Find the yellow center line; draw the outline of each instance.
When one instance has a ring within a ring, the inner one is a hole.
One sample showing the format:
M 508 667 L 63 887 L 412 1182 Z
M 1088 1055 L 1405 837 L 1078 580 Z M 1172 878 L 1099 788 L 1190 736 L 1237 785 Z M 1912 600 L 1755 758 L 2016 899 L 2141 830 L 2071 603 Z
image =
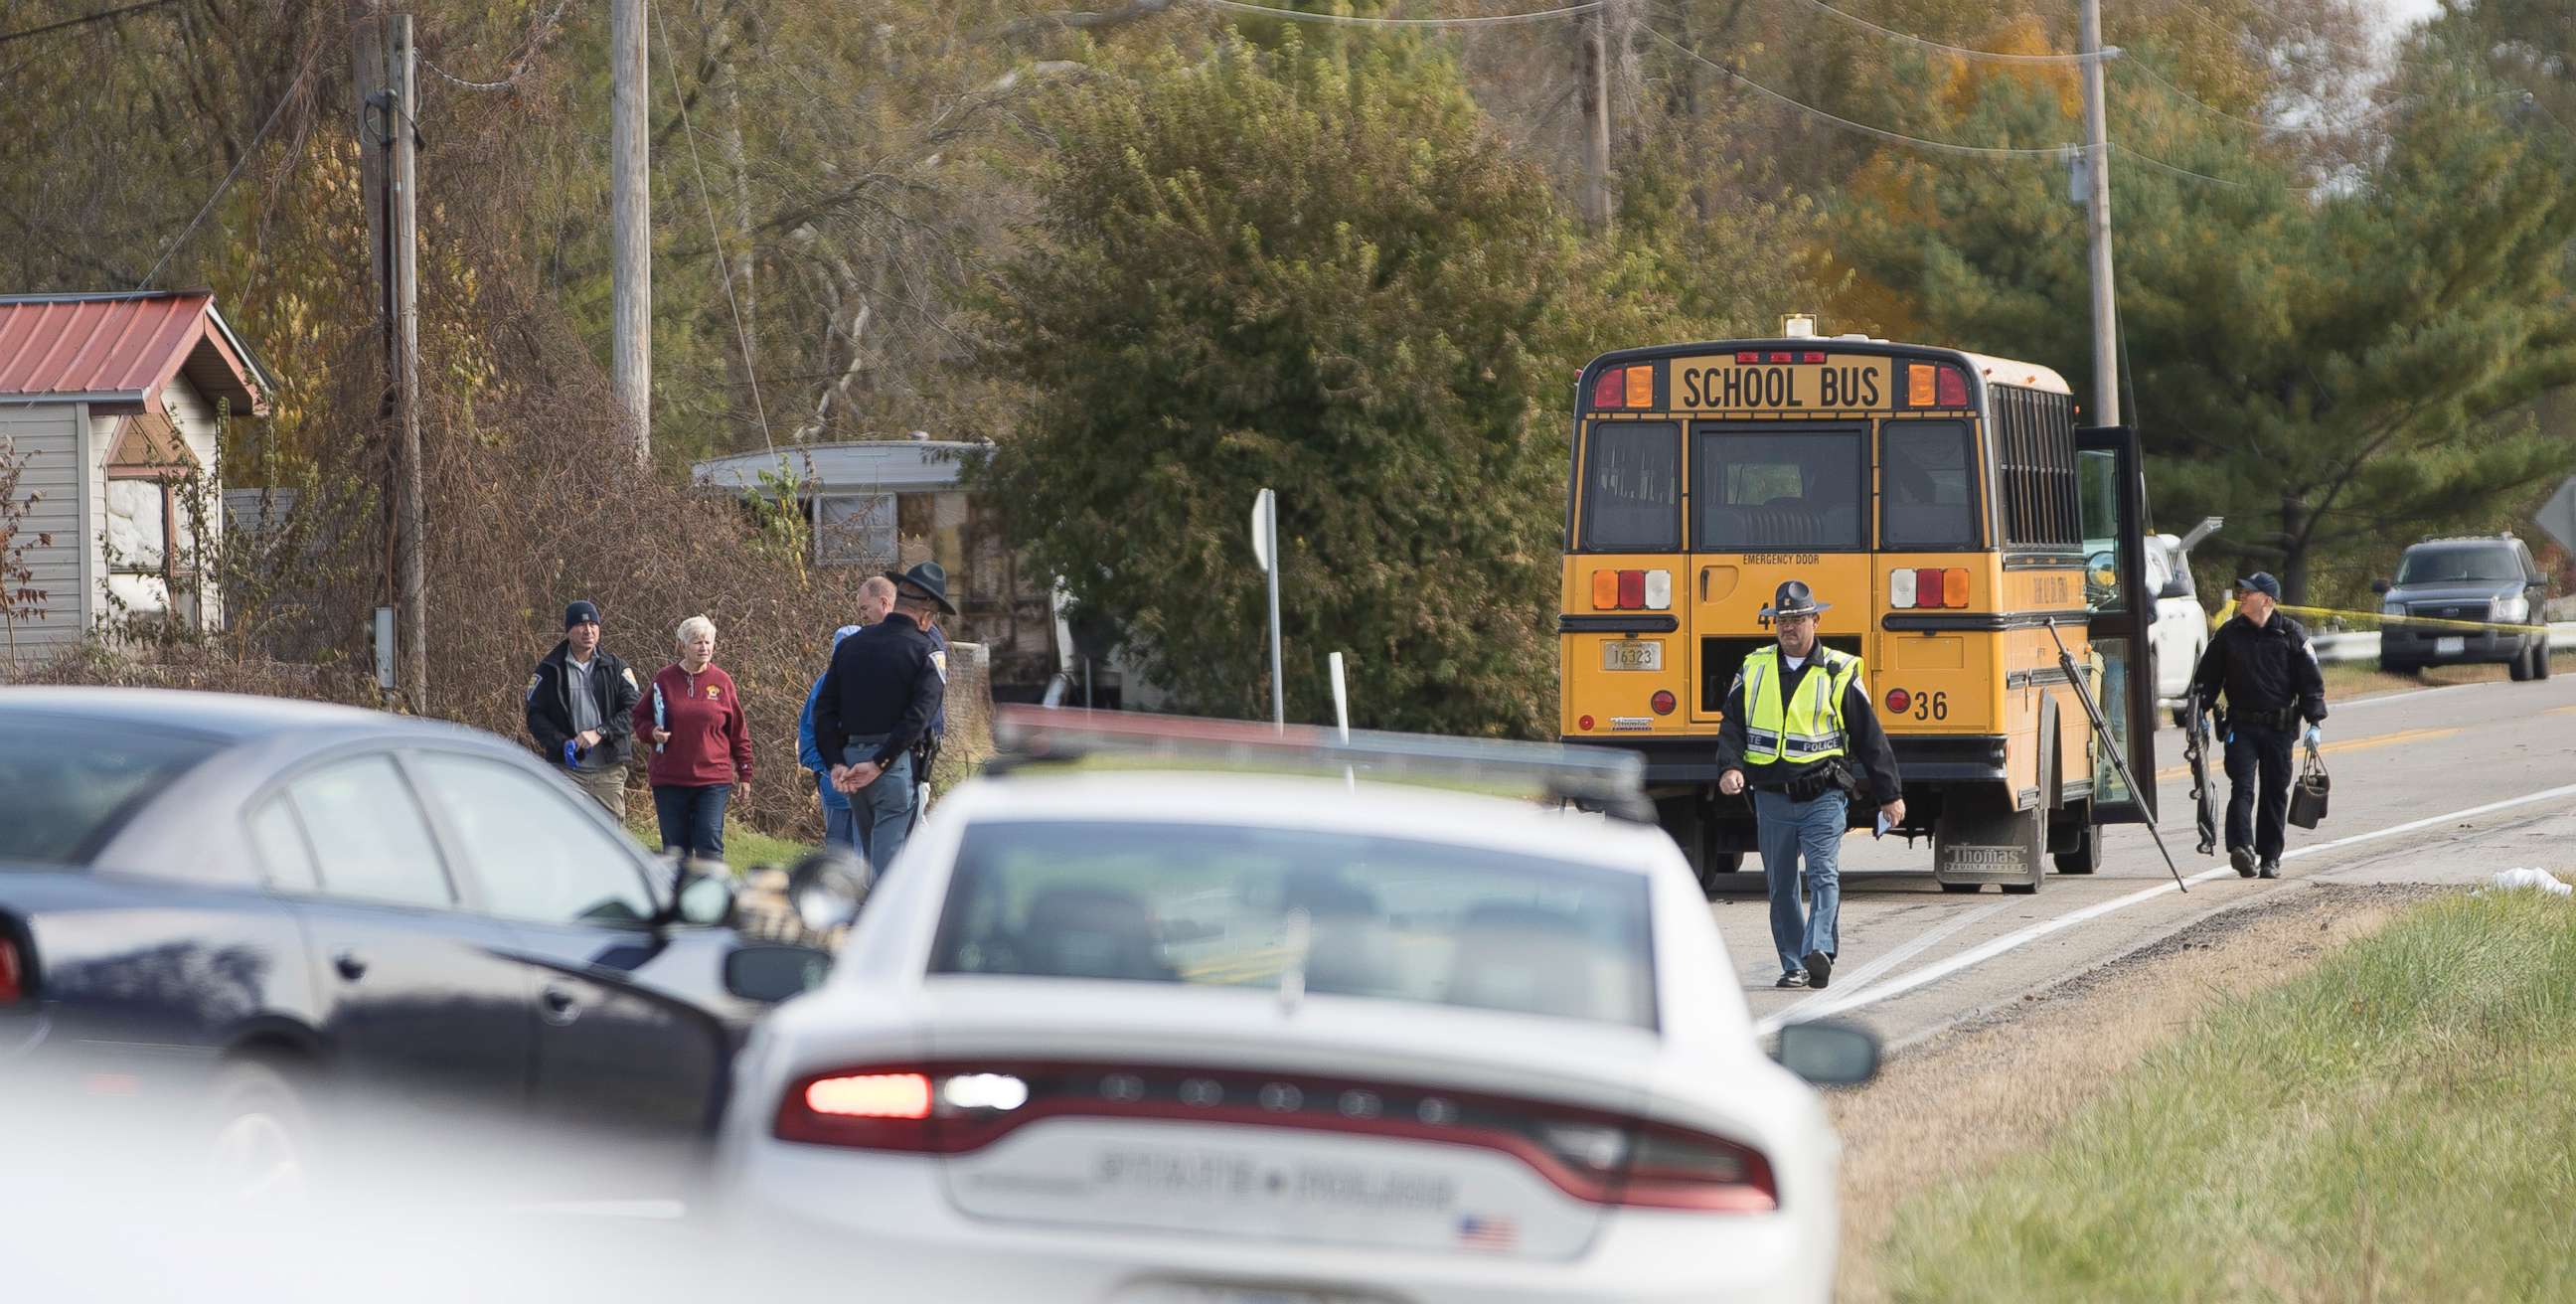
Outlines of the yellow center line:
M 2402 730 L 2376 736 L 2325 743 L 2319 750 L 2323 756 L 2408 742 L 2427 741 L 2456 734 L 2462 731 L 2460 727 L 2445 727 Z M 2167 767 L 2158 771 L 2159 780 L 2184 777 L 2190 769 L 2185 765 Z M 2560 711 L 2576 711 L 2576 707 L 2563 707 Z
M 2569 705 L 2549 709 L 2544 714 L 2556 715 L 2561 714 L 2576 713 L 2576 705 Z

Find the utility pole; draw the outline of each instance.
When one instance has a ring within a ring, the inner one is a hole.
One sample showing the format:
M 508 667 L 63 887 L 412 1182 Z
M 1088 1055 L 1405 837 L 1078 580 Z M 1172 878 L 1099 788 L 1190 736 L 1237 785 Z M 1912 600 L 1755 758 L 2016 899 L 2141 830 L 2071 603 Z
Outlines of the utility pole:
M 1581 97 L 1584 122 L 1584 180 L 1582 210 L 1588 232 L 1597 236 L 1607 230 L 1610 222 L 1609 169 L 1610 144 L 1607 65 L 1607 3 L 1590 11 L 1581 25 Z
M 2122 418 L 2118 379 L 2118 330 L 2113 277 L 2107 132 L 2101 30 L 2100 0 L 2081 0 L 2080 50 L 2083 56 L 2083 100 L 2087 137 L 2088 228 L 2092 285 L 2095 426 L 2117 426 Z
M 611 153 L 613 301 L 611 377 L 616 401 L 627 417 L 638 463 L 650 461 L 650 348 L 651 281 L 647 101 L 648 74 L 644 0 L 609 0 L 612 85 L 610 148 Z
M 417 106 L 412 21 L 410 15 L 377 13 L 353 23 L 352 68 L 362 123 L 363 188 L 368 204 L 371 255 L 378 282 L 378 303 L 383 335 L 385 389 L 379 416 L 389 424 L 392 511 L 387 516 L 389 588 L 396 611 L 397 688 L 415 712 L 427 713 L 422 463 L 418 403 L 418 358 L 416 186 Z

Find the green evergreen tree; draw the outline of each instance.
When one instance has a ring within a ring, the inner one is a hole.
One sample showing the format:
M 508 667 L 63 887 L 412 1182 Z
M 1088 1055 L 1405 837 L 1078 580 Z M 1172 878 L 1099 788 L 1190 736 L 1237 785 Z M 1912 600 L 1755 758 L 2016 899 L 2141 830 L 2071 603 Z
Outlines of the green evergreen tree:
M 2133 116 L 2125 138 L 2206 178 L 2114 162 L 2117 266 L 2131 400 L 2123 405 L 2151 451 L 2150 498 L 2165 523 L 2222 513 L 2232 520 L 2214 548 L 2279 571 L 2291 600 L 2354 598 L 2378 544 L 2482 517 L 2500 501 L 2576 468 L 2576 448 L 2541 434 L 2515 406 L 2576 374 L 2576 326 L 2560 276 L 2559 250 L 2576 230 L 2576 199 L 2563 188 L 2568 143 L 2511 119 L 2494 87 L 2455 67 L 2422 72 L 2386 117 L 2388 134 L 2365 163 L 2313 193 L 2293 188 L 2293 160 L 2245 145 L 2205 118 Z M 1864 273 L 1914 303 L 1937 341 L 2029 358 L 2058 367 L 2092 408 L 2083 210 L 2066 202 L 2062 175 L 2024 163 L 1893 165 L 1895 203 L 1854 213 L 1850 255 Z M 2001 77 L 1985 83 L 1958 129 L 1984 139 L 2072 138 L 2062 98 Z
M 1197 65 L 1168 57 L 1133 81 L 1092 82 L 1067 94 L 1047 123 L 1054 146 L 1035 243 L 1000 277 L 998 361 L 1037 395 L 1030 418 L 987 473 L 1036 565 L 1066 577 L 1079 604 L 1118 627 L 1130 652 L 1190 710 L 1256 716 L 1268 707 L 1263 585 L 1247 545 L 1247 513 L 1260 486 L 1280 493 L 1287 690 L 1293 715 L 1325 716 L 1324 655 L 1338 649 L 1354 658 L 1354 712 L 1372 726 L 1534 736 L 1553 726 L 1555 593 L 1571 381 L 1585 349 L 1569 300 L 1579 281 L 1576 246 L 1542 176 L 1492 136 L 1444 60 L 1420 49 L 1310 51 L 1291 32 L 1272 50 L 1230 41 Z

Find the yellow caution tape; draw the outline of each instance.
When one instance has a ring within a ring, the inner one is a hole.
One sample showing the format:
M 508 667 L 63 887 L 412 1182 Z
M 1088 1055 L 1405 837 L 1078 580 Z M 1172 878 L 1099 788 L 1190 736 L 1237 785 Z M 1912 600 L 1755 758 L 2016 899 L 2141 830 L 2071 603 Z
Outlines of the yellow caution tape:
M 2415 616 L 2394 616 L 2379 612 L 2366 612 L 2278 603 L 2275 609 L 2295 616 L 2313 618 L 2337 618 L 2366 623 L 2365 627 L 2373 630 L 2391 626 L 2477 631 L 2502 630 L 2522 632 L 2546 631 L 2547 622 L 2486 622 Z M 2237 612 L 2237 605 L 2232 599 L 2224 604 L 2213 620 L 2213 629 Z

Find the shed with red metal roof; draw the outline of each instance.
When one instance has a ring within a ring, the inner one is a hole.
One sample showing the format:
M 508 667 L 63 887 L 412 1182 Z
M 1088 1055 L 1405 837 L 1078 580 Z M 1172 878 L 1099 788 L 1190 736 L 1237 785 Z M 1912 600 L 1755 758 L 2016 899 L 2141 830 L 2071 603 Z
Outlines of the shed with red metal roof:
M 198 558 L 191 539 L 221 530 L 220 485 L 211 483 L 223 419 L 265 417 L 272 385 L 256 358 L 216 309 L 210 292 L 196 291 L 0 296 L 0 474 L 0 483 L 16 476 L 0 532 L 15 532 L 0 544 L 29 574 L 0 594 L 1 658 L 26 664 L 68 650 L 109 613 L 204 622 L 220 619 L 219 597 L 191 570 Z M 203 496 L 182 489 L 201 470 L 210 478 Z

